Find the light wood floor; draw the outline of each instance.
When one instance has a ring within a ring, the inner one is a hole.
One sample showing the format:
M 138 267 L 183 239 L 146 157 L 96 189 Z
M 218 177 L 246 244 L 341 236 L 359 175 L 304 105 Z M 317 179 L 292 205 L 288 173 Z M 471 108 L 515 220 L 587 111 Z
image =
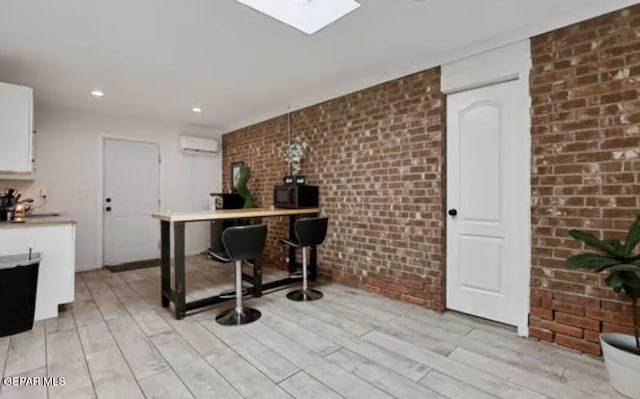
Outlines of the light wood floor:
M 0 339 L 0 368 L 4 376 L 65 377 L 65 385 L 50 388 L 0 386 L 0 398 L 117 398 L 304 398 L 496 398 L 599 398 L 618 397 L 606 383 L 606 374 L 601 360 L 534 341 L 518 338 L 512 330 L 453 313 L 440 314 L 415 306 L 335 284 L 319 285 L 326 297 L 314 303 L 294 303 L 287 300 L 283 290 L 247 302 L 263 313 L 259 322 L 239 328 L 218 326 L 213 319 L 220 308 L 231 307 L 231 302 L 176 322 L 168 310 L 159 306 L 159 268 L 152 268 L 115 274 L 103 270 L 77 274 L 75 303 L 57 319 L 37 323 L 32 331 Z M 213 264 L 198 256 L 188 260 L 188 289 L 194 298 L 204 296 L 232 286 L 232 267 Z

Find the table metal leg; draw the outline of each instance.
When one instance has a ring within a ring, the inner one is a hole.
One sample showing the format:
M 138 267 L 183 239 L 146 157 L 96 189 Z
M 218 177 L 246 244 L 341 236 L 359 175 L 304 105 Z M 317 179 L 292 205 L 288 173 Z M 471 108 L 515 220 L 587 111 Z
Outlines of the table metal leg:
M 311 281 L 316 281 L 317 277 L 317 246 L 311 246 L 310 249 L 310 253 L 309 266 L 310 270 L 309 273 L 309 277 Z M 314 217 L 318 217 L 320 215 L 315 213 Z
M 168 307 L 170 303 L 170 252 L 170 222 L 166 221 L 161 221 L 161 263 L 161 299 L 162 307 Z
M 262 296 L 262 260 L 263 258 L 261 254 L 257 259 L 254 259 L 253 273 L 253 277 L 252 284 L 254 289 L 253 296 L 258 297 Z M 253 218 L 251 221 L 252 224 L 262 224 L 262 217 L 257 218 Z
M 183 319 L 186 315 L 186 310 L 185 301 L 186 293 L 185 270 L 185 222 L 174 222 L 174 251 L 175 295 L 174 299 L 175 311 L 175 315 L 176 319 Z

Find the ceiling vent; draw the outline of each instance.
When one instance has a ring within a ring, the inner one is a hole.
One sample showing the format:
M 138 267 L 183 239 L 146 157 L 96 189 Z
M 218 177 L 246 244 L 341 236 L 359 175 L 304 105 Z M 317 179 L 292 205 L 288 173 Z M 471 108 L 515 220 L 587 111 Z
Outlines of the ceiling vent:
M 214 154 L 219 152 L 219 143 L 217 139 L 211 138 L 205 138 L 189 136 L 180 136 L 180 147 L 181 151 L 186 153 L 209 154 Z

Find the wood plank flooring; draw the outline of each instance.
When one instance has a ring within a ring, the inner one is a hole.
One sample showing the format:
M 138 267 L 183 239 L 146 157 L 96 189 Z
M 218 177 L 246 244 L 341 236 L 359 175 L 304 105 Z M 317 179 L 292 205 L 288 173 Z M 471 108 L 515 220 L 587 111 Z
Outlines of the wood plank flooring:
M 175 320 L 171 312 L 159 305 L 159 268 L 149 268 L 113 274 L 105 269 L 77 274 L 76 301 L 61 313 L 59 318 L 36 323 L 32 331 L 0 339 L 0 374 L 7 377 L 65 377 L 65 386 L 20 386 L 0 385 L 0 399 L 21 398 L 127 398 L 366 398 L 470 398 L 474 399 L 621 398 L 609 387 L 604 366 L 600 359 L 562 349 L 545 343 L 519 338 L 512 329 L 455 313 L 442 314 L 333 283 L 316 284 L 326 294 L 322 300 L 311 303 L 297 303 L 286 300 L 286 289 L 257 298 L 247 298 L 248 305 L 259 309 L 263 316 L 258 322 L 242 327 L 223 327 L 214 322 L 218 311 L 233 306 L 230 302 L 193 314 L 182 320 Z M 215 264 L 197 255 L 187 260 L 187 285 L 190 301 L 232 287 L 233 272 L 231 266 Z M 265 280 L 283 276 L 281 270 L 265 270 Z

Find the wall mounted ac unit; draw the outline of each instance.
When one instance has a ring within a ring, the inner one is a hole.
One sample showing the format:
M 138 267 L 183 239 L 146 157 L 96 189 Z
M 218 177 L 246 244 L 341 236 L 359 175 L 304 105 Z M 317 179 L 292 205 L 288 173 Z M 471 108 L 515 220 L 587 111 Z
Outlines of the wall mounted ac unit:
M 217 139 L 209 138 L 205 138 L 189 136 L 180 136 L 180 150 L 186 153 L 210 154 L 214 154 L 219 152 L 219 144 Z

